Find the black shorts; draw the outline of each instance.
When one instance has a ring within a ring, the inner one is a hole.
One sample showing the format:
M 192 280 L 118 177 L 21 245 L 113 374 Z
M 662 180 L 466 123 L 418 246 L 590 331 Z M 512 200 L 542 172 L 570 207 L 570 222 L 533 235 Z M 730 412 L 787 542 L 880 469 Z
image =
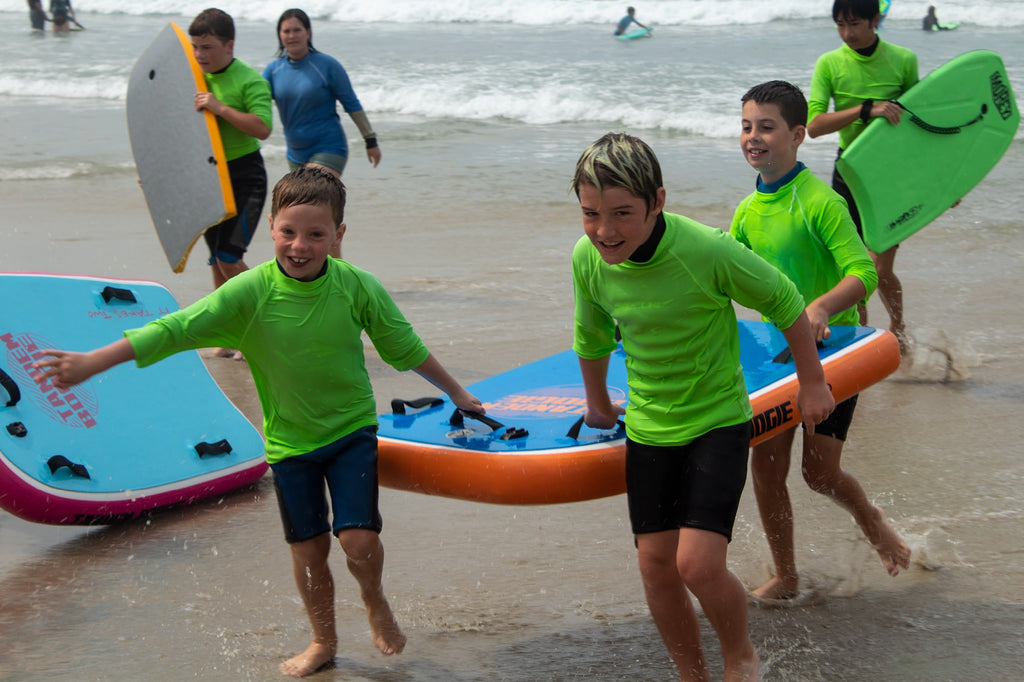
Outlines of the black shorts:
M 749 445 L 753 430 L 749 421 L 738 425 L 714 429 L 686 445 L 665 447 L 644 445 L 627 438 L 626 451 L 626 466 L 628 503 L 633 534 L 658 532 L 686 527 L 717 532 L 730 540 L 740 498 L 746 481 Z
M 846 200 L 849 212 L 859 235 L 863 241 L 863 234 L 862 223 L 859 211 L 850 189 L 836 167 L 834 167 L 832 177 L 832 189 Z M 837 160 L 842 153 L 841 149 L 837 154 Z
M 235 263 L 242 259 L 258 226 L 267 195 L 267 175 L 261 153 L 256 151 L 228 162 L 228 168 L 231 181 L 237 214 L 206 230 L 204 237 L 210 251 L 209 265 L 214 265 L 215 261 Z
M 815 426 L 815 433 L 832 437 L 840 441 L 845 442 L 853 417 L 858 399 L 858 394 L 836 405 L 832 413 L 823 421 Z M 804 428 L 803 422 L 800 428 Z

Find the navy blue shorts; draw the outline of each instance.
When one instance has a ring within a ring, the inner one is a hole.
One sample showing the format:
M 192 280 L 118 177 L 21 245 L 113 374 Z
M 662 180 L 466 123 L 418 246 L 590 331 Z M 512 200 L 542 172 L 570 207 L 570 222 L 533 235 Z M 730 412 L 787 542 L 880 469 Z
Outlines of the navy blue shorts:
M 332 530 L 335 536 L 342 530 L 350 528 L 368 529 L 379 533 L 383 527 L 378 505 L 377 448 L 376 426 L 367 426 L 323 447 L 305 454 L 291 457 L 270 465 L 287 542 L 292 543 L 308 540 Z M 329 521 L 328 501 L 324 490 L 330 494 L 330 507 L 333 512 L 333 525 Z
M 752 427 L 750 421 L 742 424 L 715 429 L 682 446 L 654 446 L 641 444 L 627 438 L 626 463 L 628 504 L 633 532 L 639 534 L 686 528 L 697 528 L 719 533 L 730 540 L 740 498 L 745 485 Z

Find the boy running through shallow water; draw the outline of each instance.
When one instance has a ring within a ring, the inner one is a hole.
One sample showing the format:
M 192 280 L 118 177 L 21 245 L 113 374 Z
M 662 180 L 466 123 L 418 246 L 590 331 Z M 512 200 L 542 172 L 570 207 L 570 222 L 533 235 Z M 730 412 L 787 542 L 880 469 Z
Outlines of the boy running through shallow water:
M 263 409 L 267 459 L 271 467 L 286 538 L 292 553 L 294 576 L 313 629 L 313 640 L 304 652 L 280 664 L 281 672 L 294 677 L 309 675 L 332 662 L 338 647 L 334 607 L 334 583 L 327 560 L 334 532 L 366 606 L 373 642 L 384 655 L 400 653 L 407 642 L 393 615 L 382 588 L 383 550 L 379 537 L 382 523 L 378 507 L 376 404 L 365 365 L 361 335 L 365 331 L 383 360 L 400 370 L 412 369 L 446 393 L 459 408 L 483 413 L 480 402 L 455 381 L 427 349 L 376 277 L 346 262 L 328 257 L 329 248 L 344 236 L 345 189 L 341 181 L 322 169 L 303 167 L 283 177 L 273 191 L 270 227 L 276 258 L 238 275 L 192 305 L 132 331 L 108 346 L 85 353 L 52 350 L 36 366 L 43 370 L 37 379 L 63 390 L 130 359 L 143 368 L 179 351 L 218 345 L 241 349 L 247 358 Z M 328 510 L 325 487 L 332 503 Z
M 793 353 L 800 385 L 798 406 L 809 432 L 832 411 L 835 403 L 826 385 L 801 295 L 784 275 L 722 231 L 664 211 L 666 195 L 657 158 L 644 142 L 628 135 L 609 133 L 586 149 L 578 161 L 572 186 L 580 202 L 585 234 L 577 243 L 572 256 L 575 297 L 574 349 L 579 357 L 587 401 L 585 423 L 593 428 L 610 429 L 625 411 L 628 504 L 647 604 L 682 680 L 708 680 L 696 612 L 687 592 L 693 592 L 720 640 L 727 681 L 758 679 L 759 658 L 748 635 L 746 592 L 727 567 L 726 554 L 746 474 L 752 412 L 739 361 L 739 335 L 733 300 L 778 321 Z M 615 350 L 617 325 L 627 357 L 628 409 L 612 403 L 606 384 L 609 355 Z
M 830 325 L 857 325 L 857 304 L 871 295 L 878 278 L 867 250 L 857 233 L 843 199 L 797 160 L 798 149 L 804 138 L 808 107 L 801 90 L 784 81 L 772 81 L 753 87 L 743 96 L 741 149 L 748 163 L 759 172 L 756 191 L 740 202 L 731 225 L 731 234 L 793 280 L 807 303 L 806 311 L 817 342 L 830 337 Z M 809 486 L 849 511 L 893 577 L 909 565 L 910 550 L 890 525 L 880 507 L 870 503 L 858 481 L 840 466 L 841 454 L 857 401 L 857 395 L 837 405 L 832 415 L 803 436 L 802 473 Z M 798 595 L 798 576 L 794 554 L 793 514 L 786 483 L 796 428 L 754 446 L 750 457 L 753 485 L 762 521 L 775 566 L 775 575 L 752 593 L 757 597 L 770 600 L 792 599 Z

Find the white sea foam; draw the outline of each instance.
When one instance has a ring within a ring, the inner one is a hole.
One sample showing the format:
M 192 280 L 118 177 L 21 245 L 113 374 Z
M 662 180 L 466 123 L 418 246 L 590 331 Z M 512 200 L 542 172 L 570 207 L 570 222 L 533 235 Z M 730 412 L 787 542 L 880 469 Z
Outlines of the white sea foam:
M 353 23 L 389 22 L 396 23 L 501 23 L 529 25 L 565 24 L 612 24 L 623 14 L 629 0 L 380 0 L 371 4 L 358 0 L 310 0 L 300 3 L 289 0 L 224 0 L 215 4 L 239 20 L 256 21 L 276 21 L 283 10 L 299 5 L 316 19 Z M 703 0 L 699 2 L 680 2 L 676 0 L 648 0 L 638 7 L 638 18 L 647 23 L 663 26 L 695 25 L 708 26 L 761 24 L 779 20 L 828 18 L 832 6 L 827 0 Z M 983 26 L 1004 27 L 1024 25 L 1024 0 L 949 0 L 941 4 L 940 17 L 946 21 L 959 21 Z M 80 4 L 79 19 L 83 21 L 90 14 L 115 14 L 193 16 L 211 4 L 203 0 L 154 0 L 143 3 L 125 3 L 121 0 L 89 0 Z M 895 0 L 888 16 L 892 21 L 919 20 L 927 12 L 928 1 Z M 0 12 L 26 12 L 25 4 L 20 0 L 0 0 Z

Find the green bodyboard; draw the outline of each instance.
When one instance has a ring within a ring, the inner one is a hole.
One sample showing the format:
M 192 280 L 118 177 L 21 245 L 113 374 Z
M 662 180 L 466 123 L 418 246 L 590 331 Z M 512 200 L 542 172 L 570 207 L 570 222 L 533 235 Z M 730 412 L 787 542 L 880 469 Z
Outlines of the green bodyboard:
M 1021 118 L 1002 59 L 994 51 L 978 50 L 958 56 L 929 74 L 897 100 L 906 110 L 897 126 L 876 118 L 839 158 L 837 167 L 851 189 L 861 216 L 865 243 L 876 253 L 883 252 L 924 227 L 963 197 L 994 167 L 1012 142 Z

